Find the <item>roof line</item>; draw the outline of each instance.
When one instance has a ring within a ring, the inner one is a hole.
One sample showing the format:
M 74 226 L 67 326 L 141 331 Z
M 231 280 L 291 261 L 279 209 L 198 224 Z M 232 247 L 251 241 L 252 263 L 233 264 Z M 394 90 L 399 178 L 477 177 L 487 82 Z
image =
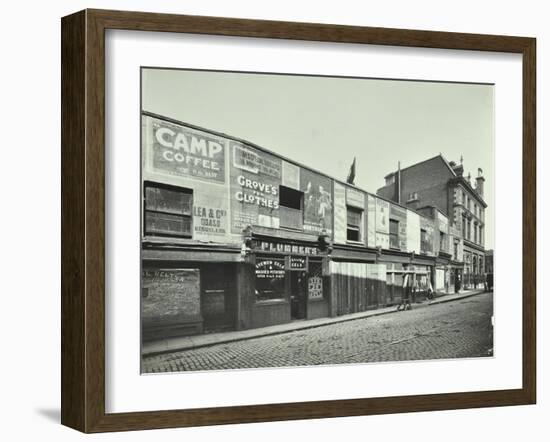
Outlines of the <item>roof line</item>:
M 412 211 L 416 213 L 420 216 L 425 216 L 407 206 L 384 197 L 368 191 L 339 179 L 333 177 L 323 172 L 304 165 L 289 158 L 245 139 L 240 138 L 221 132 L 209 129 L 196 125 L 188 123 L 158 114 L 151 112 L 142 110 L 141 113 L 147 116 L 159 119 L 179 125 L 206 132 L 218 136 L 230 139 L 258 149 L 266 153 L 270 154 L 302 168 L 323 176 L 340 184 L 356 189 L 374 197 L 378 198 L 391 203 L 395 205 Z
M 441 158 L 444 163 L 455 177 L 457 176 L 456 172 L 453 169 L 449 163 L 444 156 L 440 153 L 439 154 L 435 156 L 421 161 L 400 169 L 401 172 L 411 168 L 435 159 L 437 158 Z M 391 172 L 384 177 L 386 178 L 397 173 L 397 169 L 396 171 Z

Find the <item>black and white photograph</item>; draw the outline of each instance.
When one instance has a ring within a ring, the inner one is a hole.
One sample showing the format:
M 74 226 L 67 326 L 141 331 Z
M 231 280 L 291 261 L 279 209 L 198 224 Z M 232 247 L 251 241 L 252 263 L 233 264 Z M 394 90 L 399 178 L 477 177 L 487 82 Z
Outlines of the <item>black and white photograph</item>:
M 141 221 L 141 309 L 141 374 L 350 364 L 387 363 L 493 357 L 494 295 L 494 84 L 391 79 L 177 69 L 145 66 L 141 71 L 141 211 L 135 214 Z

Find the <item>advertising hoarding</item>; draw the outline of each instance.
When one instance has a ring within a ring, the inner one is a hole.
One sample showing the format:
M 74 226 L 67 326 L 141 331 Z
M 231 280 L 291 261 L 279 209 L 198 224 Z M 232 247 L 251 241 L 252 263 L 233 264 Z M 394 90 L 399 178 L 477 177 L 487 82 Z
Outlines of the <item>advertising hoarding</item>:
M 343 244 L 346 243 L 347 233 L 347 221 L 346 202 L 345 187 L 337 182 L 334 182 L 334 242 Z
M 224 139 L 205 132 L 155 118 L 149 117 L 151 122 L 150 140 L 146 140 L 151 147 L 150 166 L 153 171 L 173 176 L 201 179 L 208 182 L 225 183 L 225 166 L 226 152 Z
M 279 187 L 281 183 L 281 160 L 272 155 L 232 140 L 229 144 L 232 158 L 230 176 L 231 232 L 236 233 L 241 233 L 243 229 L 250 225 L 258 225 L 275 228 L 279 228 Z
M 300 185 L 304 200 L 304 212 L 303 227 L 305 231 L 316 233 L 321 233 L 324 229 L 330 235 L 332 231 L 332 180 L 322 175 L 315 173 L 300 167 Z

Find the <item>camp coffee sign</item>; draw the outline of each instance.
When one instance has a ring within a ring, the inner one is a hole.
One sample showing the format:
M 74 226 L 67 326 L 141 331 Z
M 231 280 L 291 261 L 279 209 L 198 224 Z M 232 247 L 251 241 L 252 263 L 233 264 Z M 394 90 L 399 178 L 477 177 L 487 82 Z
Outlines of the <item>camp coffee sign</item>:
M 154 119 L 152 125 L 152 165 L 154 169 L 172 175 L 197 178 L 208 181 L 220 183 L 225 182 L 225 152 L 224 141 L 219 138 L 198 130 L 160 120 Z

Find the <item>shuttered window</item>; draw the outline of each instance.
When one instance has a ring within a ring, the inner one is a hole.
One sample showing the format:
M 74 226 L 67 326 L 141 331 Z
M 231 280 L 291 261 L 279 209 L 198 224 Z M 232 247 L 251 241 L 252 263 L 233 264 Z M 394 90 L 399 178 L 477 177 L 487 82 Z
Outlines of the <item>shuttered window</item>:
M 146 183 L 144 191 L 144 229 L 145 235 L 188 237 L 192 237 L 192 199 L 193 195 L 192 190 L 183 188 L 172 187 L 161 185 L 154 183 Z

